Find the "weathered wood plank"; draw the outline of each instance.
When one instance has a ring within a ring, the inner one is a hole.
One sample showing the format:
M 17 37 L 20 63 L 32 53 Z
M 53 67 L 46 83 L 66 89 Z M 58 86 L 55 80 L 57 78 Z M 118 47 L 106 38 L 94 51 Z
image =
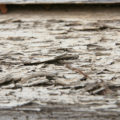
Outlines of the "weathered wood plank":
M 54 4 L 58 3 L 56 4 L 60 3 L 58 4 L 62 3 L 67 4 L 72 3 L 72 4 L 76 3 L 83 4 L 89 4 L 93 3 L 91 4 L 96 3 L 98 4 L 103 3 L 120 3 L 120 0 L 0 0 L 0 3 L 9 4 L 49 4 L 50 3 Z
M 120 70 L 119 68 L 120 64 L 120 57 L 119 53 L 120 49 L 120 17 L 116 17 L 117 11 L 119 13 L 119 9 L 115 8 L 115 9 L 112 8 L 110 12 L 102 9 L 98 12 L 99 18 L 97 19 L 93 17 L 95 13 L 93 8 L 87 11 L 81 8 L 81 12 L 72 11 L 68 12 L 59 10 L 48 11 L 48 13 L 42 11 L 34 12 L 30 9 L 24 12 L 14 10 L 10 13 L 5 15 L 1 15 L 0 20 L 0 120 L 28 120 L 52 119 L 88 119 L 95 120 L 100 119 L 107 120 L 120 119 L 120 87 L 119 76 Z M 67 67 L 68 64 L 72 67 Z

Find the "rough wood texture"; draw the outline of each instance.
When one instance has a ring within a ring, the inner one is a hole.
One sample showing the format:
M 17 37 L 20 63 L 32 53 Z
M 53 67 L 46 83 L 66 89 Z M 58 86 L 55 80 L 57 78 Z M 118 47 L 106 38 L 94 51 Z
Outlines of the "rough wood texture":
M 91 4 L 95 3 L 99 4 L 100 3 L 120 3 L 120 0 L 0 0 L 0 3 L 9 4 L 44 4 L 48 3 L 46 4 L 53 3 L 51 4 L 62 3 L 67 4 L 72 3 L 73 4 L 74 3 L 85 4 L 89 4 L 93 3 Z
M 78 13 L 73 7 L 72 12 L 64 12 L 61 10 L 55 11 L 55 9 L 46 12 L 37 10 L 36 12 L 31 9 L 23 10 L 24 12 L 21 9 L 16 11 L 14 10 L 10 13 L 6 15 L 1 15 L 0 20 L 0 120 L 21 120 L 60 119 L 77 119 L 81 118 L 81 120 L 95 120 L 99 119 L 104 120 L 108 119 L 111 120 L 115 119 L 116 120 L 120 119 L 120 69 L 120 18 L 115 16 L 120 13 L 118 8 L 106 9 L 101 9 L 94 8 L 98 12 L 91 12 L 93 8 L 86 8 L 89 12 L 82 8 Z M 111 10 L 105 14 L 108 9 Z M 107 13 L 107 19 L 105 18 Z

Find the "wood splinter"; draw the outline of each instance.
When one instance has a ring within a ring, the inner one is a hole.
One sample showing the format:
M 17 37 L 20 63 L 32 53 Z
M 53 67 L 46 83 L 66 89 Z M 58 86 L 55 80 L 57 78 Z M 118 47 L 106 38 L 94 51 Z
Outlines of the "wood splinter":
M 90 78 L 90 77 L 79 69 L 77 68 L 75 68 L 67 64 L 66 65 L 67 68 L 76 72 L 83 75 L 85 78 Z
M 6 5 L 4 4 L 0 4 L 0 11 L 2 14 L 6 14 L 8 10 L 7 9 Z

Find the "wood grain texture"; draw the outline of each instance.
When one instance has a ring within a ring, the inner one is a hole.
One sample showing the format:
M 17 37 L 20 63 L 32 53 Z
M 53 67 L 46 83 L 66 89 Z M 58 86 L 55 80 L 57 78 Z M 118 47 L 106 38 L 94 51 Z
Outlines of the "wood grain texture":
M 56 11 L 44 12 L 40 11 L 40 14 L 33 12 L 29 12 L 30 10 L 23 12 L 14 11 L 6 15 L 1 15 L 0 20 L 0 120 L 34 120 L 61 119 L 77 119 L 81 118 L 81 120 L 95 120 L 99 119 L 104 120 L 108 119 L 111 120 L 115 119 L 116 120 L 120 119 L 120 84 L 119 80 L 120 76 L 120 54 L 119 56 L 120 48 L 120 18 L 115 19 L 113 16 L 114 12 L 109 16 L 105 17 L 100 16 L 97 20 L 93 15 L 97 13 L 92 12 L 92 18 L 91 20 L 89 11 L 89 19 L 85 17 L 88 12 L 82 11 L 81 12 L 83 18 L 80 18 L 80 11 L 78 15 L 74 10 L 75 15 L 71 16 L 70 12 Z M 79 70 L 89 77 L 85 77 Z M 66 67 L 66 65 L 70 65 L 72 67 Z M 98 14 L 102 13 L 107 14 L 103 12 L 98 12 Z

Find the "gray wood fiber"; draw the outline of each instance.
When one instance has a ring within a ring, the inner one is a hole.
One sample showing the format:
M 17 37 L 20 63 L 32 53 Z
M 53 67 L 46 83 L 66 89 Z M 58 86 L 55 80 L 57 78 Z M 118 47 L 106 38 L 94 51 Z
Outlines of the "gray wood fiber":
M 21 8 L 11 9 L 9 7 L 9 12 L 4 15 L 0 14 L 0 120 L 75 120 L 119 120 L 120 118 L 120 18 L 119 14 L 120 8 L 101 8 L 103 9 L 96 8 L 82 8 L 76 9 L 66 8 L 58 10 L 54 9 L 47 11 L 40 8 L 33 9 L 33 8 L 28 9 L 28 8 L 21 6 Z

